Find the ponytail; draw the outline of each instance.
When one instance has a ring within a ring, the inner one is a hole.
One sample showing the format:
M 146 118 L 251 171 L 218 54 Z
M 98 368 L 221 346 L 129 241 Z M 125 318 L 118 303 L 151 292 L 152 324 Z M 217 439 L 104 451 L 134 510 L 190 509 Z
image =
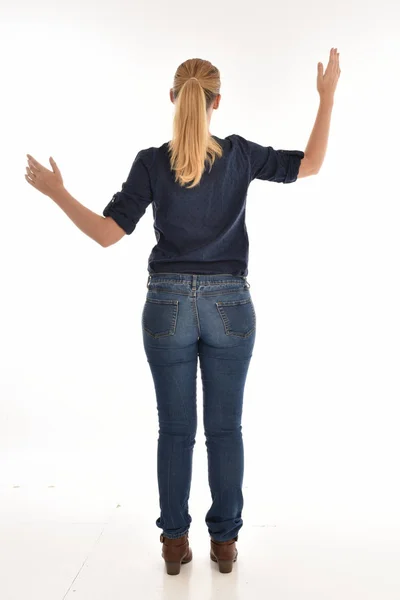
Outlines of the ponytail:
M 197 59 L 191 59 L 180 66 L 175 77 L 174 95 L 176 108 L 173 123 L 173 137 L 169 144 L 170 162 L 171 168 L 175 173 L 175 181 L 183 187 L 192 181 L 188 188 L 193 188 L 199 184 L 207 162 L 211 170 L 216 158 L 222 157 L 223 152 L 221 146 L 209 133 L 207 111 L 219 93 L 219 72 L 210 62 Z M 203 79 L 206 83 L 206 88 L 202 84 Z M 192 76 L 193 71 L 198 77 Z

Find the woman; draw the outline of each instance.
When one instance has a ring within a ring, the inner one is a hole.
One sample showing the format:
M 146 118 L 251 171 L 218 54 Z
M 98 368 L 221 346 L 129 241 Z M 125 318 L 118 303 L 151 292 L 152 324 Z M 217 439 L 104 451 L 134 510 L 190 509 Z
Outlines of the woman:
M 149 256 L 147 294 L 142 315 L 143 343 L 154 382 L 159 422 L 158 455 L 158 481 L 161 513 L 155 524 L 161 529 L 162 553 L 169 574 L 178 574 L 182 565 L 192 559 L 188 536 L 191 519 L 188 508 L 192 469 L 192 457 L 197 427 L 196 402 L 196 379 L 199 360 L 203 387 L 204 423 L 208 460 L 208 472 L 212 503 L 205 518 L 210 536 L 210 556 L 222 572 L 230 572 L 238 554 L 236 544 L 242 520 L 243 445 L 241 423 L 244 387 L 256 336 L 256 315 L 247 280 L 248 240 L 245 222 L 245 206 L 248 187 L 253 179 L 287 183 L 318 173 L 325 157 L 335 90 L 340 73 L 338 49 L 332 48 L 326 72 L 318 63 L 317 89 L 320 95 L 320 104 L 314 127 L 305 151 L 276 150 L 269 146 L 264 147 L 235 134 L 220 139 L 209 132 L 211 116 L 221 101 L 219 70 L 206 60 L 189 59 L 177 69 L 169 98 L 176 105 L 172 140 L 158 148 L 152 147 L 138 152 L 126 181 L 105 208 L 102 217 L 83 206 L 65 190 L 60 171 L 51 157 L 52 172 L 28 155 L 27 181 L 38 190 L 52 198 L 81 230 L 104 247 L 114 244 L 126 234 L 131 234 L 148 206 L 152 203 L 157 243 Z

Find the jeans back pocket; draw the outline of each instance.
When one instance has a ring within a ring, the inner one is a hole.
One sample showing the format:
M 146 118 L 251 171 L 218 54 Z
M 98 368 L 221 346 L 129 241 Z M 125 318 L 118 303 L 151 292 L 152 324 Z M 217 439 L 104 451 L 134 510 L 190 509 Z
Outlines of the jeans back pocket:
M 250 335 L 255 331 L 256 325 L 256 317 L 253 303 L 251 297 L 243 300 L 227 301 L 220 301 L 215 303 L 222 320 L 226 334 L 241 337 L 246 337 Z
M 155 338 L 170 336 L 175 334 L 178 314 L 178 300 L 171 300 L 153 299 L 147 298 L 143 309 L 142 318 L 142 327 L 148 334 Z

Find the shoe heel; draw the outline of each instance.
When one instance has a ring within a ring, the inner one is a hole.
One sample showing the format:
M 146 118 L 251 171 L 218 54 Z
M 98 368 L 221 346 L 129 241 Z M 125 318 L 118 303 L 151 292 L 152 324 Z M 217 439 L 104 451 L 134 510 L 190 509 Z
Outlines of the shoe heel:
M 167 574 L 172 575 L 176 575 L 180 573 L 181 566 L 181 562 L 169 562 L 165 561 L 167 572 Z
M 218 561 L 219 571 L 222 573 L 228 573 L 232 572 L 233 565 L 233 561 L 231 560 L 220 560 Z

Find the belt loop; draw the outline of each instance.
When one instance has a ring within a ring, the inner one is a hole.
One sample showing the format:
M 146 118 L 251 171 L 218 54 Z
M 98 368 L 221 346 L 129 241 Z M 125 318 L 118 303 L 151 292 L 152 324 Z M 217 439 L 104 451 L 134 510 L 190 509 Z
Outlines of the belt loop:
M 197 275 L 193 275 L 192 278 L 192 291 L 195 291 L 196 289 L 196 287 Z
M 149 273 L 147 283 L 147 288 L 149 288 L 149 285 L 151 281 L 151 276 Z

